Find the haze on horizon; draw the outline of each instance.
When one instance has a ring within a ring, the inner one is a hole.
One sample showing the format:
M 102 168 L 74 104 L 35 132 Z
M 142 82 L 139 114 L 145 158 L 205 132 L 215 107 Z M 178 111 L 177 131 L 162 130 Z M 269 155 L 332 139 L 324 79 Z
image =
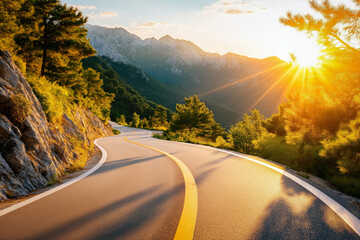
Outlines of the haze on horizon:
M 306 35 L 279 23 L 279 18 L 285 15 L 287 11 L 298 13 L 312 12 L 306 0 L 265 0 L 261 1 L 249 0 L 199 0 L 195 1 L 189 0 L 180 1 L 172 0 L 109 0 L 105 1 L 91 0 L 62 0 L 62 2 L 77 7 L 89 18 L 88 23 L 108 27 L 122 27 L 144 39 L 153 37 L 158 38 L 168 34 L 174 38 L 192 41 L 205 51 L 223 54 L 230 52 L 251 57 L 262 58 L 276 56 L 284 60 L 289 60 L 289 53 L 294 53 L 298 58 L 307 57 L 314 58 L 320 50 L 312 39 L 308 39 Z M 334 4 L 342 3 L 352 6 L 351 0 L 332 0 Z

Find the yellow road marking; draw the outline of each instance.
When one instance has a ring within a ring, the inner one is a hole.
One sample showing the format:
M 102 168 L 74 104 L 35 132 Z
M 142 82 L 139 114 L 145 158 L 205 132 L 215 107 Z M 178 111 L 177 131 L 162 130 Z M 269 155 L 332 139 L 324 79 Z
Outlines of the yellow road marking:
M 175 240 L 189 240 L 193 239 L 194 234 L 197 215 L 197 208 L 198 202 L 197 189 L 195 181 L 192 174 L 185 164 L 180 160 L 174 156 L 168 153 L 163 151 L 143 144 L 128 140 L 125 136 L 124 140 L 128 142 L 142 146 L 156 151 L 167 156 L 173 160 L 179 167 L 182 173 L 184 178 L 185 188 L 185 196 L 183 209 L 174 239 Z

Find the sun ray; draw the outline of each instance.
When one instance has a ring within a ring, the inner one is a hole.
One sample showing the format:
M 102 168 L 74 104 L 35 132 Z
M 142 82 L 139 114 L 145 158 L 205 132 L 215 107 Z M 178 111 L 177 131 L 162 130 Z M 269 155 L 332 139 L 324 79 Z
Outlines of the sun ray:
M 211 90 L 200 94 L 197 95 L 199 96 L 204 96 L 218 91 L 229 87 L 235 85 L 253 78 L 265 73 L 273 71 L 281 67 L 286 65 L 286 63 L 280 63 L 282 64 L 278 64 L 272 67 L 256 73 L 245 77 L 241 79 L 235 81 L 224 85 Z
M 286 77 L 293 71 L 294 71 L 295 67 L 292 66 L 292 67 L 287 70 L 273 85 L 272 83 L 272 86 L 265 91 L 259 98 L 247 111 L 248 112 L 250 112 L 259 102 L 265 98 L 272 89 L 277 85 Z

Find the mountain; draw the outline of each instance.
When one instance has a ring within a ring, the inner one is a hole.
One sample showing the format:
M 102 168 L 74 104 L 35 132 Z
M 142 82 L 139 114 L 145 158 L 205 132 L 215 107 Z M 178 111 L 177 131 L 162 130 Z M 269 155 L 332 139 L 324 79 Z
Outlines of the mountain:
M 95 56 L 96 57 L 90 57 L 82 60 L 82 62 L 84 69 L 92 68 L 93 69 L 100 73 L 100 76 L 103 81 L 103 89 L 107 92 L 114 93 L 115 97 L 114 101 L 112 102 L 112 106 L 110 114 L 111 119 L 115 121 L 120 118 L 120 115 L 124 115 L 128 121 L 130 121 L 134 112 L 138 114 L 143 118 L 148 118 L 153 115 L 157 104 L 147 99 L 131 86 L 125 82 L 124 78 L 118 74 L 104 58 Z M 128 70 L 132 70 L 131 66 L 128 66 Z M 132 79 L 128 75 L 125 79 Z M 143 72 L 138 69 L 138 72 Z
M 242 114 L 254 107 L 258 108 L 264 114 L 268 116 L 277 111 L 277 105 L 285 100 L 288 79 L 282 77 L 289 68 L 288 64 L 275 57 L 257 59 L 230 53 L 223 55 L 203 51 L 200 47 L 189 41 L 174 39 L 170 36 L 165 36 L 159 39 L 151 38 L 144 40 L 122 28 L 108 28 L 86 24 L 91 43 L 100 56 L 105 56 L 118 63 L 132 65 L 146 72 L 149 77 L 159 80 L 169 86 L 177 88 L 179 93 L 184 92 L 190 95 L 199 94 L 202 99 L 213 102 L 236 113 L 230 122 L 234 123 L 240 119 Z M 214 112 L 216 117 L 219 113 L 210 107 Z

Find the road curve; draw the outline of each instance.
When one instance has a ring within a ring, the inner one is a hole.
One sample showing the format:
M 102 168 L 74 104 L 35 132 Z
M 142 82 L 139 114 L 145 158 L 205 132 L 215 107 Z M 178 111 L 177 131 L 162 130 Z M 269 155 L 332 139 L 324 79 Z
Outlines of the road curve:
M 98 144 L 104 148 L 108 154 L 106 162 L 97 170 L 85 178 L 59 191 L 0 217 L 0 239 L 173 239 L 178 228 L 184 205 L 185 193 L 184 177 L 178 165 L 167 156 L 159 152 L 131 142 L 135 142 L 166 152 L 184 163 L 194 177 L 196 183 L 198 199 L 194 239 L 360 239 L 358 235 L 336 214 L 325 204 L 304 188 L 278 172 L 237 156 L 207 148 L 150 138 L 149 131 L 116 126 L 123 134 L 98 140 Z M 125 136 L 130 142 L 125 141 Z

